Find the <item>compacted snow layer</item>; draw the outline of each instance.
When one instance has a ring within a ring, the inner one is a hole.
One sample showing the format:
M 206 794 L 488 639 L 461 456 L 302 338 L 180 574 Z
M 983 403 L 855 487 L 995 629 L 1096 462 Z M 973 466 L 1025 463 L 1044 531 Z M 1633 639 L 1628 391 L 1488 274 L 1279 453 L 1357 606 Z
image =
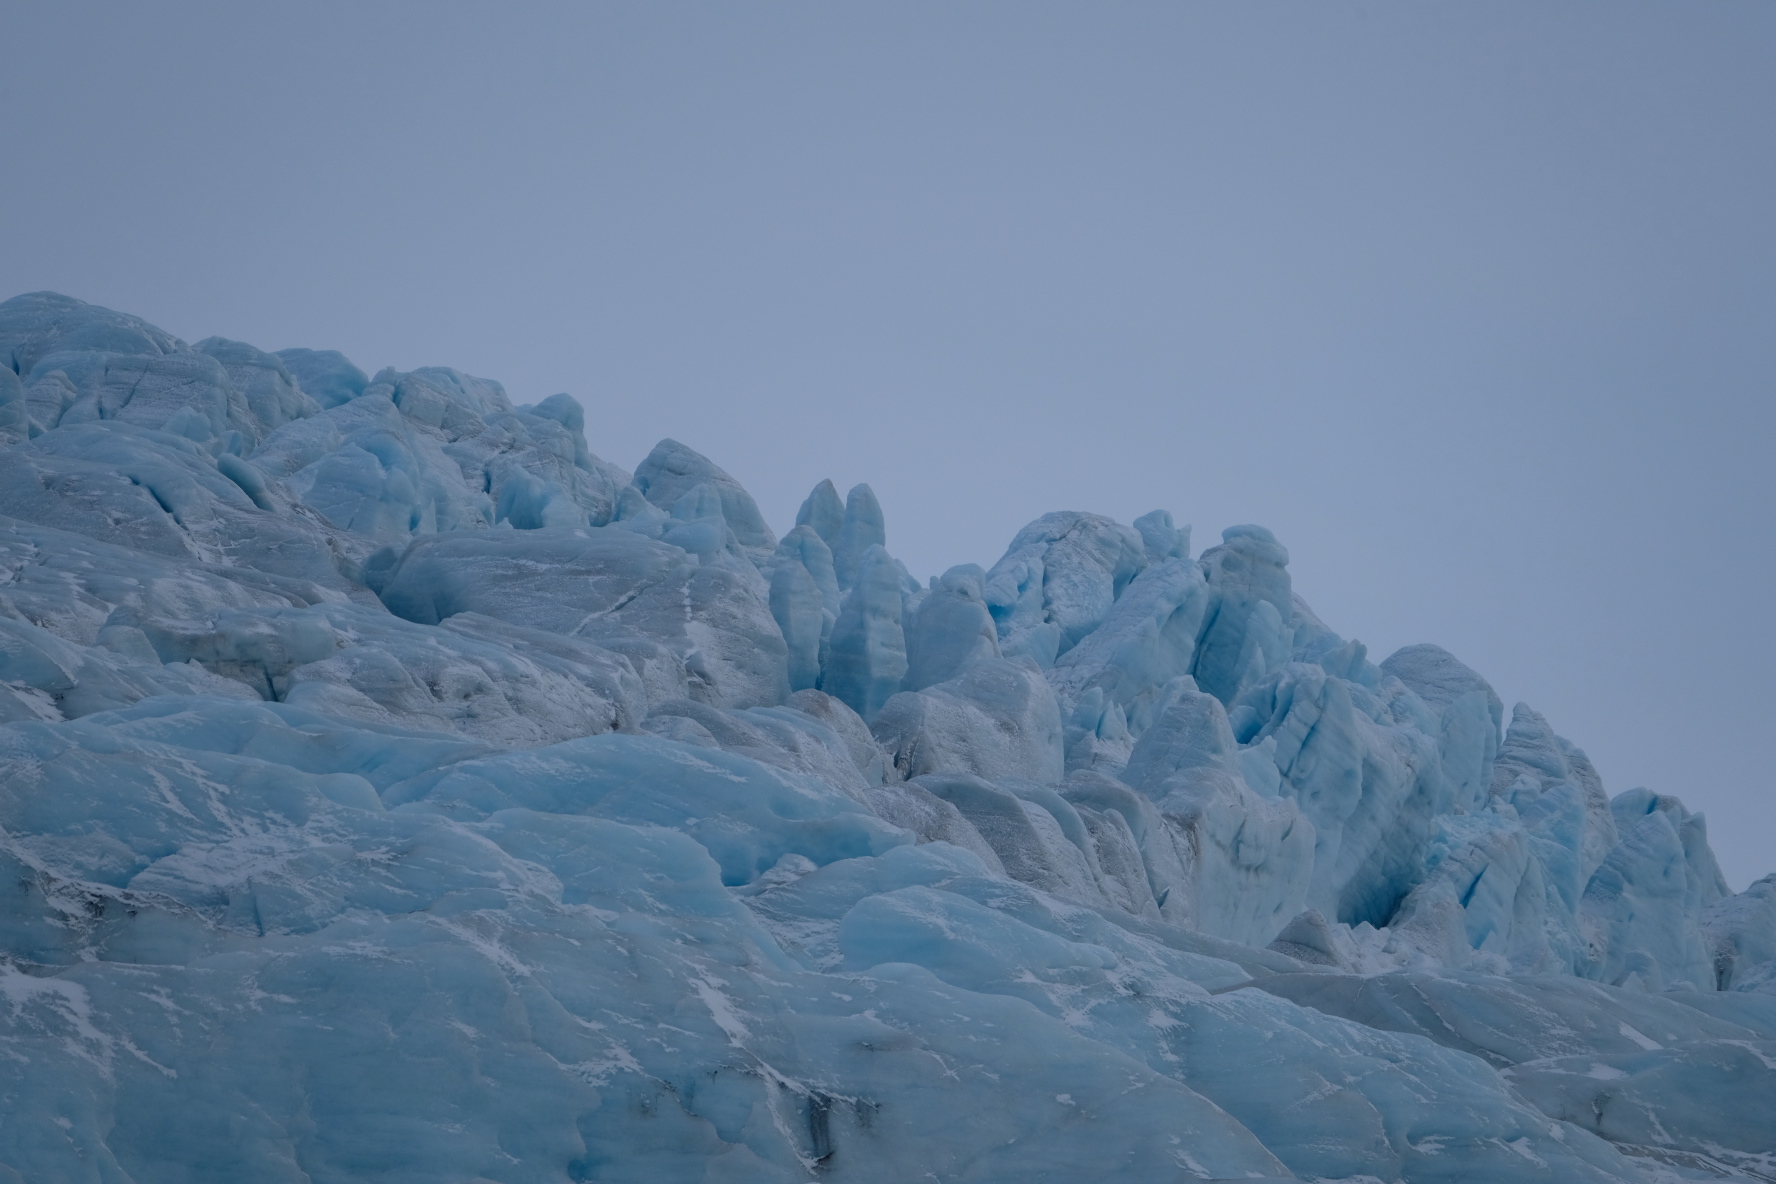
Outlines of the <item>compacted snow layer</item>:
M 1125 525 L 1091 513 L 1044 514 L 997 561 L 916 581 L 889 552 L 886 517 L 870 487 L 817 486 L 781 540 L 739 482 L 684 444 L 665 440 L 630 474 L 590 452 L 581 405 L 566 394 L 515 407 L 499 384 L 441 368 L 368 375 L 337 352 L 181 341 L 133 317 L 40 292 L 0 303 L 0 1149 L 0 1181 L 1075 1181 L 1079 1180 L 1610 1181 L 1776 1178 L 1776 877 L 1733 897 L 1713 862 L 1702 817 L 1647 789 L 1609 796 L 1584 753 L 1437 646 L 1413 645 L 1376 664 L 1293 594 L 1285 546 L 1260 526 L 1237 526 L 1199 556 L 1165 510 Z

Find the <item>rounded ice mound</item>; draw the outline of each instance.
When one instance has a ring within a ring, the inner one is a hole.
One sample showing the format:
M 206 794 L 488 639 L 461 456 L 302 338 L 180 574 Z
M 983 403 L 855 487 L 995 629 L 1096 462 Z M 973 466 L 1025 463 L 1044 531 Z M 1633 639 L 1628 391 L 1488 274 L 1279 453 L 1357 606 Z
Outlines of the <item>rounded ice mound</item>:
M 735 479 L 699 453 L 671 438 L 660 441 L 634 472 L 634 484 L 652 504 L 669 512 L 683 495 L 699 484 L 709 484 L 718 491 L 724 517 L 742 547 L 759 554 L 761 561 L 776 547 L 776 541 L 752 497 Z
M 624 632 L 657 642 L 678 655 L 692 679 L 691 694 L 723 706 L 779 704 L 789 695 L 788 651 L 759 578 L 720 565 L 700 563 L 681 548 L 615 527 L 602 528 L 459 532 L 420 537 L 376 572 L 377 589 L 390 611 L 410 621 L 433 626 L 459 613 L 474 612 L 532 629 L 599 640 Z
M 20 375 L 31 375 L 38 362 L 51 353 L 90 351 L 125 355 L 165 355 L 181 352 L 187 348 L 179 339 L 140 319 L 50 291 L 24 294 L 0 303 L 0 362 Z
M 1127 584 L 1147 565 L 1145 545 L 1140 533 L 1101 515 L 1079 512 L 1059 512 L 1045 515 L 1020 530 L 1005 554 L 985 576 L 985 597 L 998 626 L 1001 648 L 1008 654 L 1027 653 L 1045 668 L 1102 623 Z
M 392 786 L 383 796 L 389 806 L 406 805 L 460 819 L 478 819 L 505 809 L 520 808 L 564 815 L 581 815 L 680 829 L 702 844 L 721 867 L 724 884 L 746 884 L 792 853 L 819 864 L 880 853 L 909 841 L 908 834 L 879 820 L 848 796 L 813 779 L 718 750 L 691 748 L 655 736 L 606 735 L 469 761 Z
M 294 348 L 277 351 L 276 355 L 301 387 L 323 410 L 347 403 L 362 394 L 368 385 L 369 376 L 338 351 Z

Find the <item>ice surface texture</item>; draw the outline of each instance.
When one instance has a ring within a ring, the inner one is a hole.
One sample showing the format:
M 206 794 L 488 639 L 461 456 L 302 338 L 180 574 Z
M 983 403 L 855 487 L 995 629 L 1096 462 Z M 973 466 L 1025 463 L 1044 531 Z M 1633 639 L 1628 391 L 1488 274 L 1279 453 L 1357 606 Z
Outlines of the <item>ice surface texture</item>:
M 0 1181 L 1039 1181 L 1119 1180 L 1576 1181 L 1776 1178 L 1776 876 L 1730 895 L 1709 852 L 1705 822 L 1674 797 L 1635 788 L 1610 798 L 1584 753 L 1442 649 L 1418 644 L 1375 664 L 1293 593 L 1286 548 L 1263 527 L 1235 526 L 1201 556 L 1165 510 L 1124 525 L 1088 512 L 1046 513 L 991 566 L 961 565 L 922 585 L 891 555 L 885 511 L 869 486 L 816 486 L 781 539 L 736 479 L 686 445 L 666 439 L 630 475 L 589 450 L 583 404 L 566 394 L 515 407 L 499 384 L 442 368 L 368 374 L 334 351 L 181 341 L 138 319 L 44 292 L 0 303 L 0 1123 Z

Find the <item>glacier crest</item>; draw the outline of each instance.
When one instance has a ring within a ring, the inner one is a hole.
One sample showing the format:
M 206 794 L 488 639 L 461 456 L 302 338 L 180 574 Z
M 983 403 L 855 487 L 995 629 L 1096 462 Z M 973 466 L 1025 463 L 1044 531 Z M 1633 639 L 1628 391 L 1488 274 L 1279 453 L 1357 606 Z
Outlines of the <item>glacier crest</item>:
M 1321 622 L 1293 588 L 1287 549 L 1264 527 L 1234 526 L 1200 556 L 1167 510 L 1122 523 L 1071 510 L 1037 517 L 992 565 L 961 564 L 921 585 L 890 552 L 885 510 L 869 486 L 817 485 L 781 539 L 739 481 L 685 444 L 665 439 L 630 473 L 591 452 L 583 404 L 565 393 L 519 407 L 499 383 L 440 367 L 369 374 L 336 352 L 178 339 L 138 319 L 48 292 L 0 302 L 0 944 L 0 1181 L 542 1181 L 1246 1179 L 1375 1181 L 1776 1179 L 1776 875 L 1732 895 L 1709 850 L 1706 821 L 1675 797 L 1638 788 L 1610 796 L 1585 753 L 1438 646 L 1411 645 L 1379 662 Z

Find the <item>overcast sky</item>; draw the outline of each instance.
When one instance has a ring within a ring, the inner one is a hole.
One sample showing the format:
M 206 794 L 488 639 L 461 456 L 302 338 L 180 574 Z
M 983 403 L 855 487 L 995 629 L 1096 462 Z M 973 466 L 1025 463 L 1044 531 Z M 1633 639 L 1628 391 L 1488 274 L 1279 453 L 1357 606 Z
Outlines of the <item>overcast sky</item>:
M 870 482 L 887 508 L 890 547 L 919 576 L 997 558 L 1018 526 L 1050 509 L 1090 509 L 1128 520 L 1157 506 L 1194 525 L 1198 550 L 1235 522 L 1268 524 L 1291 550 L 1296 586 L 1328 623 L 1381 657 L 1407 642 L 1440 642 L 1590 752 L 1613 793 L 1643 784 L 1702 808 L 1734 888 L 1776 868 L 1776 627 L 1771 607 L 1776 486 L 1776 4 L 1384 3 L 1291 4 L 208 5 L 9 4 L 0 100 L 0 297 L 45 287 L 141 315 L 179 336 L 342 349 L 367 370 L 441 363 L 502 380 L 519 403 L 567 390 L 585 402 L 591 449 L 630 468 L 664 435 L 702 450 L 748 485 L 779 532 L 815 481 Z

